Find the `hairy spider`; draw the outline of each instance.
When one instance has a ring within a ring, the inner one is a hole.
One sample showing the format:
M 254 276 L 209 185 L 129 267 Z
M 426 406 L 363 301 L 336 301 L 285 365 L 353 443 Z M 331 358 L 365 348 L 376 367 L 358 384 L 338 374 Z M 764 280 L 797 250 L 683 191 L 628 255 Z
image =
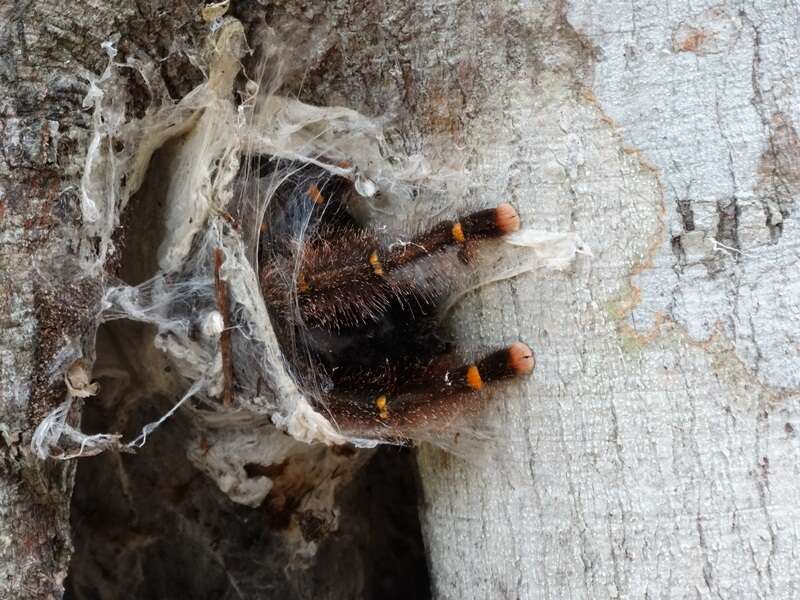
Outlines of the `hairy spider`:
M 477 404 L 478 392 L 487 383 L 532 373 L 535 356 L 522 341 L 472 361 L 463 361 L 452 349 L 438 319 L 440 305 L 458 284 L 480 243 L 516 231 L 521 223 L 515 209 L 507 203 L 468 214 L 457 220 L 441 222 L 406 242 L 386 244 L 375 230 L 357 221 L 350 206 L 356 194 L 352 181 L 310 164 L 280 164 L 273 158 L 258 157 L 261 176 L 271 175 L 279 181 L 266 209 L 262 227 L 259 258 L 261 287 L 276 332 L 296 378 L 307 388 L 320 407 L 346 432 L 401 438 L 421 427 L 442 427 L 466 407 Z

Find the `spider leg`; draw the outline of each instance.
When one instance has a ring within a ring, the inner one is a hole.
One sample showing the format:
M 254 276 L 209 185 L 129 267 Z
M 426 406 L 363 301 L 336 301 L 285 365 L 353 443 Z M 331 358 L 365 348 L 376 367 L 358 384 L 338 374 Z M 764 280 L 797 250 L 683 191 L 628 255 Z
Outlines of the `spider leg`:
M 401 432 L 424 426 L 444 425 L 456 416 L 482 405 L 482 399 L 478 393 L 488 384 L 531 374 L 535 365 L 535 358 L 529 347 L 520 341 L 508 347 L 491 353 L 465 365 L 453 354 L 440 355 L 424 363 L 409 363 L 383 368 L 379 366 L 341 371 L 333 374 L 334 392 L 343 393 L 342 397 L 337 396 L 331 404 L 335 419 L 344 427 L 355 429 L 368 429 L 378 426 Z
M 359 224 L 349 211 L 354 192 L 352 181 L 314 165 L 288 162 L 275 158 L 257 156 L 252 158 L 252 170 L 273 182 L 275 192 L 266 208 L 260 246 L 261 281 L 264 295 L 274 312 L 288 316 L 294 311 L 303 324 L 336 330 L 378 322 L 395 301 L 417 308 L 417 313 L 425 312 L 445 294 L 458 267 L 454 254 L 466 264 L 481 240 L 498 237 L 517 230 L 520 223 L 516 210 L 506 202 L 495 208 L 476 211 L 457 220 L 441 222 L 410 241 L 384 246 L 373 231 Z
M 317 235 L 319 230 L 328 227 L 340 227 L 359 228 L 358 224 L 348 211 L 347 206 L 352 189 L 352 182 L 343 177 L 330 174 L 318 166 L 290 164 L 276 169 L 270 176 L 274 178 L 275 190 L 266 209 L 262 234 L 262 247 L 267 250 L 276 251 L 283 254 L 291 254 L 294 250 L 289 241 L 301 239 L 310 239 Z
M 534 367 L 534 355 L 528 346 L 521 342 L 517 342 L 506 348 L 501 349 L 486 355 L 474 362 L 466 364 L 456 363 L 452 355 L 446 355 L 421 369 L 402 385 L 402 391 L 415 391 L 422 389 L 436 392 L 441 394 L 480 391 L 485 383 L 491 383 L 511 378 L 530 374 Z
M 458 247 L 463 260 L 472 252 L 475 243 L 485 239 L 501 237 L 518 230 L 520 226 L 520 220 L 517 212 L 509 203 L 503 203 L 495 207 L 474 212 L 456 221 L 444 221 L 437 224 L 427 232 L 414 238 L 411 242 L 394 245 L 384 256 L 376 256 L 385 271 L 391 271 L 450 247 Z
M 468 262 L 472 246 L 482 240 L 502 236 L 519 229 L 519 216 L 511 205 L 504 203 L 495 208 L 474 212 L 457 221 L 444 221 L 409 242 L 385 247 L 369 229 L 327 225 L 319 229 L 318 235 L 308 240 L 302 248 L 303 255 L 297 279 L 297 295 L 304 319 L 309 323 L 335 329 L 377 321 L 395 300 L 424 305 L 435 303 L 447 291 L 450 278 L 457 264 L 446 250 L 457 248 L 461 262 Z
M 350 246 L 346 238 L 350 235 L 357 246 L 362 228 L 347 210 L 348 199 L 352 189 L 352 182 L 343 177 L 332 174 L 317 166 L 281 160 L 274 157 L 257 156 L 250 159 L 258 176 L 270 180 L 274 190 L 266 207 L 262 222 L 259 249 L 260 278 L 262 293 L 272 313 L 279 316 L 279 329 L 295 318 L 299 308 L 300 323 L 305 321 L 297 293 L 305 289 L 304 278 L 308 269 L 304 266 L 310 261 L 324 261 L 332 246 Z

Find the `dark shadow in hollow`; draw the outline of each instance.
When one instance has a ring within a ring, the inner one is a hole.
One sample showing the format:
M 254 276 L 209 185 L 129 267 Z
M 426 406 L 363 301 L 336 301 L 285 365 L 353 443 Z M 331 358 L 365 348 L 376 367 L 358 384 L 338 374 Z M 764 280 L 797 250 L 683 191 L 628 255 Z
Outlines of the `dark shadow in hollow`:
M 79 462 L 71 512 L 75 553 L 70 567 L 66 598 L 74 600 L 105 599 L 210 599 L 259 598 L 314 599 L 427 598 L 428 590 L 427 572 L 417 516 L 415 470 L 410 450 L 383 448 L 339 495 L 340 528 L 322 543 L 309 570 L 286 572 L 288 558 L 281 527 L 267 504 L 252 509 L 233 503 L 187 460 L 184 446 L 194 433 L 189 418 L 177 415 L 150 437 L 146 446 L 135 455 L 105 454 Z M 102 378 L 103 394 L 85 404 L 83 427 L 87 432 L 120 431 L 131 440 L 144 424 L 158 418 L 175 399 L 148 390 L 150 384 L 137 375 L 142 373 L 115 340 L 131 343 L 138 338 L 146 339 L 153 331 L 139 324 L 124 321 L 105 326 L 98 337 L 98 355 L 120 357 L 116 369 L 101 363 L 107 372 L 128 371 L 130 378 Z M 158 371 L 169 367 L 141 349 L 152 383 Z
M 289 558 L 273 517 L 265 507 L 251 508 L 234 504 L 185 458 L 184 444 L 192 429 L 187 419 L 179 416 L 163 426 L 137 455 L 107 454 L 84 460 L 79 464 L 71 510 L 72 531 L 75 549 L 67 581 L 66 600 L 156 599 L 161 600 L 263 598 L 333 600 L 430 598 L 427 566 L 419 528 L 413 455 L 407 449 L 383 448 L 339 495 L 340 528 L 322 543 L 309 569 L 287 572 L 284 568 Z M 141 398 L 127 417 L 126 438 L 134 435 L 145 422 L 156 419 L 163 412 L 167 398 Z M 89 432 L 106 431 L 110 422 L 122 423 L 115 408 L 96 403 L 85 408 L 84 426 Z

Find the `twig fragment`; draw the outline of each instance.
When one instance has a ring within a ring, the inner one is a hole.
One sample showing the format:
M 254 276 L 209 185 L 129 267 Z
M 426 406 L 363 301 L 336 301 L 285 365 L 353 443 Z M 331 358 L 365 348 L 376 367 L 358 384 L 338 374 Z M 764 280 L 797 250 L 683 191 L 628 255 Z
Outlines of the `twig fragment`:
M 222 356 L 223 378 L 223 405 L 229 408 L 232 404 L 232 387 L 233 377 L 231 351 L 229 313 L 229 302 L 227 284 L 220 277 L 220 272 L 224 259 L 222 248 L 215 248 L 214 253 L 214 259 L 215 263 L 214 274 L 215 292 L 218 309 L 222 316 L 224 328 L 220 335 L 220 351 Z

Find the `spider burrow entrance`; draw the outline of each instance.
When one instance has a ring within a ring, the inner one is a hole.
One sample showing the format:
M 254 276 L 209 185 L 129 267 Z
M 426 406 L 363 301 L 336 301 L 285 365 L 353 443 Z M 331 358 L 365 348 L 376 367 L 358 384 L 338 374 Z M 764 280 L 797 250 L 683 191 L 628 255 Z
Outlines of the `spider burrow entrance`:
M 509 203 L 464 214 L 456 219 L 440 221 L 406 241 L 387 243 L 376 227 L 357 218 L 351 206 L 358 198 L 351 179 L 312 165 L 262 157 L 258 172 L 273 183 L 261 231 L 259 262 L 261 289 L 291 371 L 320 411 L 328 415 L 346 433 L 392 440 L 414 436 L 418 430 L 443 428 L 461 413 L 476 410 L 482 403 L 484 385 L 530 374 L 534 367 L 533 352 L 522 341 L 468 362 L 459 356 L 439 318 L 442 304 L 461 284 L 482 244 L 520 230 L 520 217 Z

